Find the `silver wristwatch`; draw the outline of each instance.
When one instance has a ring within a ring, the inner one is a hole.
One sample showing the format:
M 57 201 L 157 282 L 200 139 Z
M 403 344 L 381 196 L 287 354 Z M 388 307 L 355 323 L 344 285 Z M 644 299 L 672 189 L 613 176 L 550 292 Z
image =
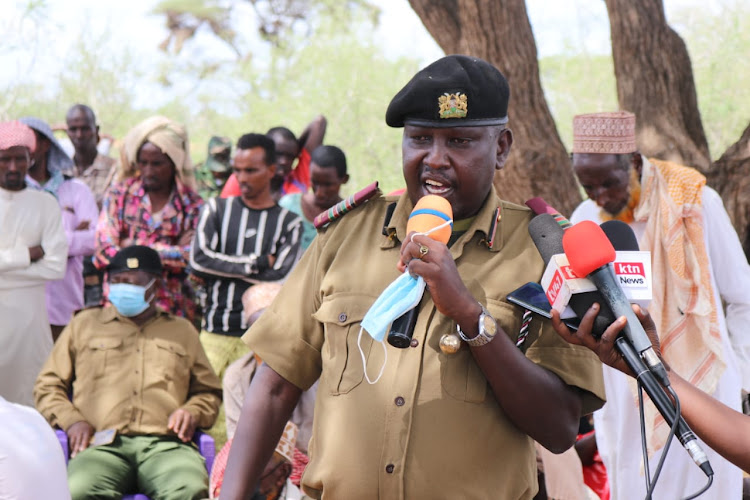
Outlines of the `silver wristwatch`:
M 472 338 L 468 338 L 462 331 L 459 325 L 457 323 L 456 326 L 457 332 L 461 339 L 471 346 L 474 347 L 482 346 L 488 344 L 495 336 L 498 330 L 498 326 L 496 321 L 482 304 L 480 304 L 481 310 L 478 322 L 478 335 Z

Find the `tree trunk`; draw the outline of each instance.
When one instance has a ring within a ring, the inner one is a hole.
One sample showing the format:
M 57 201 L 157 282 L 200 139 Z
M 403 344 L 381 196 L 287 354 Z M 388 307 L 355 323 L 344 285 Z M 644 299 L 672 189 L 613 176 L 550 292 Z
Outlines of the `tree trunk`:
M 619 106 L 636 114 L 637 142 L 642 153 L 648 156 L 672 161 L 700 169 L 707 175 L 709 184 L 719 193 L 745 250 L 746 255 L 750 255 L 750 126 L 745 131 L 739 141 L 727 150 L 717 162 L 711 163 L 708 146 L 699 112 L 691 63 L 683 40 L 666 23 L 662 0 L 605 0 L 609 14 L 614 64 Z
M 721 195 L 726 209 L 742 243 L 746 255 L 750 260 L 750 124 L 742 134 L 741 138 L 724 153 L 715 163 L 708 175 L 708 182 Z
M 642 153 L 657 158 L 695 167 L 705 172 L 710 168 L 710 156 L 698 106 L 691 63 L 683 40 L 667 25 L 662 0 L 605 0 L 609 16 L 613 57 L 617 87 L 618 101 L 621 108 L 635 113 L 637 118 L 637 142 Z
M 537 51 L 524 0 L 409 0 L 410 4 L 441 48 L 448 54 L 460 53 L 479 57 L 496 65 L 508 79 L 511 89 L 511 98 L 509 106 L 509 126 L 515 136 L 507 166 L 495 176 L 494 184 L 503 198 L 518 203 L 539 195 L 564 214 L 570 214 L 581 200 L 568 155 L 560 138 L 542 90 L 537 59 Z

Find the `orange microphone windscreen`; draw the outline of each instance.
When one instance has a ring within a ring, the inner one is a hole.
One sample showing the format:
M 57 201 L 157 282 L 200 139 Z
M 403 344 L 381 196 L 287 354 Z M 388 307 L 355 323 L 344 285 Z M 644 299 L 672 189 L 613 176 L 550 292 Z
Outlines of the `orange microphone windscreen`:
M 407 222 L 407 234 L 413 231 L 423 233 L 449 221 L 453 218 L 452 208 L 449 202 L 443 197 L 436 195 L 426 195 L 418 200 Z M 447 244 L 450 238 L 452 231 L 452 223 L 428 235 L 433 239 Z
M 582 221 L 565 230 L 562 241 L 564 250 L 570 265 L 575 274 L 580 277 L 585 277 L 595 270 L 615 260 L 616 256 L 615 250 L 606 234 L 594 221 Z

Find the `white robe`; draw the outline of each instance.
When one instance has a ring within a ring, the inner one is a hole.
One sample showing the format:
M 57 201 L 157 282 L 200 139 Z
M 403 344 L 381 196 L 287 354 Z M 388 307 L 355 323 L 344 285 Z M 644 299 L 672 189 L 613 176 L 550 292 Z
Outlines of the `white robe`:
M 58 280 L 64 276 L 67 259 L 67 240 L 63 229 L 60 209 L 56 200 L 51 194 L 27 189 L 20 191 L 10 191 L 0 188 L 0 396 L 11 402 L 33 406 L 33 385 L 44 362 L 52 349 L 52 341 L 46 308 L 45 285 L 48 280 Z M 31 263 L 28 248 L 41 244 L 45 254 L 43 258 Z
M 45 419 L 35 410 L 22 405 L 10 403 L 0 397 L 0 472 L 0 500 L 70 500 L 71 496 L 68 487 L 65 457 L 60 444 L 53 430 Z
M 726 368 L 712 396 L 733 409 L 741 412 L 741 388 L 750 386 L 750 267 L 719 196 L 713 189 L 705 187 L 703 193 L 704 237 L 711 268 L 711 274 L 723 350 L 722 355 Z M 628 382 L 628 377 L 614 369 L 604 365 L 604 378 L 607 402 L 602 409 L 594 413 L 597 444 L 608 473 L 612 500 L 644 499 L 646 491 L 643 468 L 638 407 Z M 672 443 L 656 488 L 653 499 L 676 500 L 694 494 L 706 484 L 707 479 L 675 438 Z M 714 471 L 714 484 L 700 499 L 730 500 L 742 498 L 742 471 L 702 443 Z M 570 221 L 591 220 L 600 223 L 600 209 L 592 200 L 586 200 L 574 212 Z M 646 222 L 635 222 L 630 225 L 640 241 L 645 229 Z M 648 458 L 652 474 L 661 456 L 661 449 Z M 722 299 L 727 303 L 726 310 L 722 309 Z

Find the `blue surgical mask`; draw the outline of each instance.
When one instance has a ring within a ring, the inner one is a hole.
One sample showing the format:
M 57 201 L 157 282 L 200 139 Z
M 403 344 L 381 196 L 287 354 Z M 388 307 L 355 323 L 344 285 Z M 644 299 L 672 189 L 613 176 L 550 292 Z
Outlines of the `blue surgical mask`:
M 385 335 L 393 321 L 418 305 L 422 298 L 426 285 L 424 280 L 421 276 L 415 277 L 411 276 L 407 270 L 385 289 L 369 309 L 362 321 L 358 339 L 358 346 L 363 362 L 365 379 L 371 384 L 376 383 L 382 375 L 387 359 L 387 350 L 385 344 Z M 385 359 L 378 375 L 375 380 L 371 381 L 367 373 L 366 361 L 360 345 L 362 330 L 366 330 L 369 335 L 383 346 Z
M 389 285 L 372 305 L 362 320 L 361 325 L 376 342 L 382 342 L 392 322 L 417 305 L 423 296 L 425 288 L 425 283 L 422 277 L 412 277 L 407 270 Z
M 154 296 L 153 293 L 149 299 L 145 298 L 146 290 L 156 281 L 152 279 L 147 285 L 142 286 L 126 283 L 110 283 L 109 288 L 108 299 L 116 308 L 121 315 L 128 317 L 133 317 L 139 315 L 147 309 Z

